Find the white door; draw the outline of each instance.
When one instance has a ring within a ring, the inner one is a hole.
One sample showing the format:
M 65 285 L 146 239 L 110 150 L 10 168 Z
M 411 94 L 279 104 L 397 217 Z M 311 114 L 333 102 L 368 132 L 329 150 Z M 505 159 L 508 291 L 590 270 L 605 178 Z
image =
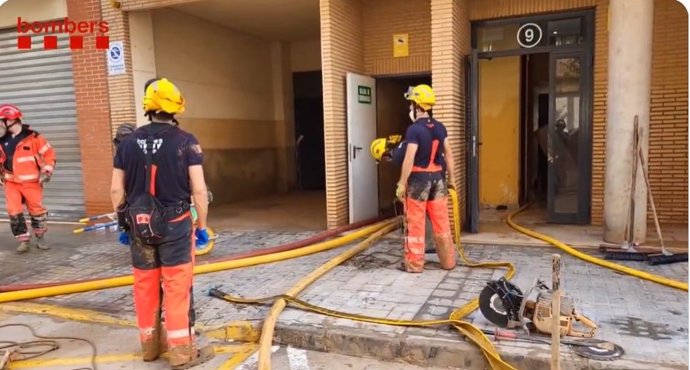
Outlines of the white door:
M 378 183 L 377 164 L 370 154 L 369 150 L 371 142 L 376 138 L 376 100 L 375 79 L 371 77 L 348 73 L 346 86 L 347 102 L 348 150 L 349 200 L 349 222 L 353 223 L 378 216 L 379 211 L 378 196 Z

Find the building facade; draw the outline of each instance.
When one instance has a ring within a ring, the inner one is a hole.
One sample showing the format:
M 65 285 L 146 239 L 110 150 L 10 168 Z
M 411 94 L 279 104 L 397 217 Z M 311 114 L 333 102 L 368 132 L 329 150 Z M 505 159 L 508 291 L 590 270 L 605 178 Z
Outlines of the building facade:
M 633 121 L 637 114 L 655 204 L 662 224 L 688 224 L 688 18 L 685 6 L 674 0 L 311 0 L 261 1 L 232 6 L 220 0 L 53 0 L 42 14 L 28 3 L 36 0 L 10 0 L 0 11 L 1 39 L 0 64 L 20 58 L 11 45 L 17 17 L 39 20 L 67 18 L 108 21 L 110 41 L 123 42 L 125 72 L 109 75 L 106 52 L 90 48 L 62 52 L 71 64 L 71 79 L 64 80 L 68 114 L 78 142 L 65 142 L 64 157 L 71 158 L 72 203 L 65 204 L 92 214 L 109 210 L 110 138 L 119 123 L 144 121 L 139 107 L 145 81 L 159 74 L 178 83 L 190 102 L 182 124 L 199 137 L 208 157 L 207 175 L 212 189 L 221 189 L 220 202 L 294 189 L 297 183 L 296 128 L 301 123 L 296 74 L 310 72 L 320 73 L 319 96 L 311 98 L 322 106 L 322 141 L 325 195 L 329 228 L 344 224 L 389 207 L 393 175 L 357 153 L 369 144 L 352 139 L 403 133 L 407 111 L 401 96 L 407 83 L 429 82 L 435 89 L 438 102 L 432 114 L 447 126 L 456 161 L 457 187 L 467 228 L 476 231 L 486 209 L 513 209 L 531 201 L 541 204 L 549 222 L 602 225 L 610 242 L 622 241 L 632 180 Z M 636 235 L 641 241 L 646 234 L 645 224 L 653 215 L 638 204 L 648 204 L 642 174 L 636 181 Z M 0 100 L 32 101 L 35 97 L 7 91 L 3 78 L 13 78 L 3 66 L 0 73 Z M 374 96 L 364 101 L 353 86 L 363 87 Z M 27 82 L 14 78 L 12 88 L 21 92 Z M 47 116 L 37 126 L 61 122 Z M 54 138 L 69 135 L 55 128 Z M 366 187 L 377 187 L 373 198 Z

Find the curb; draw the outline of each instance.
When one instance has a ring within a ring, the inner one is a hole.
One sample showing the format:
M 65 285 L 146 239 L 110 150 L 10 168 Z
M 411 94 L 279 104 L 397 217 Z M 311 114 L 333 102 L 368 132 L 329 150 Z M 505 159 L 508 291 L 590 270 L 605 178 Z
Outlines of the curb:
M 462 339 L 451 339 L 404 334 L 382 333 L 370 330 L 364 325 L 359 328 L 350 328 L 335 326 L 314 326 L 293 321 L 289 323 L 279 321 L 276 326 L 274 340 L 277 344 L 288 345 L 304 349 L 335 353 L 352 356 L 373 358 L 391 362 L 407 362 L 415 365 L 470 370 L 479 370 L 488 369 L 488 363 L 477 346 Z M 624 357 L 614 361 L 596 361 L 577 356 L 568 348 L 564 346 L 561 352 L 561 370 L 584 370 L 588 369 L 599 370 L 676 370 L 687 369 L 687 365 L 645 362 Z M 493 342 L 503 359 L 517 369 L 530 370 L 550 369 L 550 346 L 521 342 Z

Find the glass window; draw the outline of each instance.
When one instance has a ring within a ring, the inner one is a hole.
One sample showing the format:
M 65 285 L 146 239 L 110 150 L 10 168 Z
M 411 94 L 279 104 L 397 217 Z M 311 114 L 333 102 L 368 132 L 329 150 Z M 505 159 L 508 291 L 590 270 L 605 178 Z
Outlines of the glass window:
M 582 18 L 572 18 L 570 19 L 566 19 L 548 22 L 548 39 L 549 45 L 554 45 L 558 46 L 583 43 L 584 41 L 582 22 Z
M 578 57 L 557 58 L 555 69 L 554 131 L 550 139 L 552 162 L 555 172 L 555 188 L 554 209 L 555 213 L 573 214 L 578 212 L 578 185 L 580 172 L 579 153 L 580 118 L 581 76 L 581 62 Z
M 512 25 L 507 25 L 488 27 L 481 27 L 477 29 L 477 43 L 476 47 L 479 51 L 484 52 L 515 49 L 520 49 L 516 36 L 519 26 L 518 24 L 510 24 Z

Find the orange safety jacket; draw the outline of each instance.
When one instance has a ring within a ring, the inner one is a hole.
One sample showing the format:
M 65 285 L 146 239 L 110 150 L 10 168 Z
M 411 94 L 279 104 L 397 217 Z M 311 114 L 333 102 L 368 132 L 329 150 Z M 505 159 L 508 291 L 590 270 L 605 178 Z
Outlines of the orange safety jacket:
M 7 159 L 4 151 L 0 147 L 0 171 L 2 172 L 3 180 L 17 183 L 38 182 L 40 178 L 41 170 L 52 173 L 56 162 L 56 158 L 55 153 L 52 147 L 42 135 L 30 129 L 25 125 L 23 129 L 29 131 L 29 135 L 16 144 L 17 145 L 12 160 L 12 172 L 7 171 L 4 165 Z

